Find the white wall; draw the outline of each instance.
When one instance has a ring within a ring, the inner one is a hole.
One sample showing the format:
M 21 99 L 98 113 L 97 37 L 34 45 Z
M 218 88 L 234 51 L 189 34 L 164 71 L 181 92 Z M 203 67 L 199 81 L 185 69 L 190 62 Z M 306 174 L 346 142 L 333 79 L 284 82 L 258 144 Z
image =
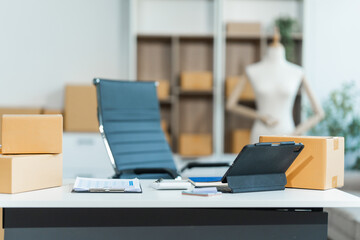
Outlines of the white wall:
M 213 1 L 211 0 L 138 0 L 137 13 L 137 32 L 142 33 L 189 33 L 209 34 L 213 32 Z
M 91 84 L 93 77 L 102 77 L 118 79 L 127 77 L 128 69 L 126 51 L 126 40 L 123 30 L 127 20 L 122 18 L 124 12 L 123 1 L 115 0 L 73 0 L 0 0 L 0 106 L 16 106 L 60 108 L 63 104 L 63 91 L 65 83 L 74 83 Z
M 308 79 L 313 87 L 315 92 L 319 99 L 324 100 L 332 90 L 339 88 L 344 81 L 355 80 L 360 88 L 360 63 L 359 59 L 360 55 L 360 1 L 356 0 L 305 0 L 304 5 L 304 11 L 305 15 L 304 20 L 304 65 Z

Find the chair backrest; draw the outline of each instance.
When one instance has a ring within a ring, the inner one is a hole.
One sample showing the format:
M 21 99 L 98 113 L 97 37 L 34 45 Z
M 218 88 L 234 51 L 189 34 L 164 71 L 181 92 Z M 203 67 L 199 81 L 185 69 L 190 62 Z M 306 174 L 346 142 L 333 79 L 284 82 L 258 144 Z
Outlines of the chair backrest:
M 151 168 L 164 168 L 176 170 L 171 150 L 166 140 L 160 124 L 161 119 L 160 117 L 159 104 L 156 92 L 156 86 L 154 82 L 117 81 L 100 79 L 94 79 L 94 83 L 97 91 L 99 127 L 112 164 L 116 173 L 119 174 L 124 171 L 140 168 L 144 169 Z

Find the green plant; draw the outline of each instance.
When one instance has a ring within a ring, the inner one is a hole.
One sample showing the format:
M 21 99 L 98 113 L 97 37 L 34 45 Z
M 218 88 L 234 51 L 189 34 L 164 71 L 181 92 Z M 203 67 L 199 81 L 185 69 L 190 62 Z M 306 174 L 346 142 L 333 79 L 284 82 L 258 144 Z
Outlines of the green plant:
M 343 84 L 341 88 L 333 91 L 323 104 L 323 106 L 325 113 L 325 118 L 319 124 L 309 131 L 309 134 L 314 135 L 343 136 L 345 139 L 345 154 L 352 153 L 357 160 L 357 162 L 352 168 L 360 169 L 360 117 L 359 112 L 354 108 L 358 97 L 355 92 L 358 91 L 354 82 L 348 82 Z
M 296 20 L 293 19 L 289 17 L 281 17 L 277 19 L 276 18 L 275 24 L 278 28 L 281 36 L 281 42 L 285 48 L 286 58 L 288 61 L 295 62 L 295 46 L 294 41 L 292 37 L 293 30 L 295 25 L 296 25 Z

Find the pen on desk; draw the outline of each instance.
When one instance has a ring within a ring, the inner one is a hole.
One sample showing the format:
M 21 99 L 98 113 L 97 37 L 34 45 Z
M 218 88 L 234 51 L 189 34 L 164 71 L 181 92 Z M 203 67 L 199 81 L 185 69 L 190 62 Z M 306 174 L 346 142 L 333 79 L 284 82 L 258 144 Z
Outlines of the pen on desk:
M 112 189 L 96 188 L 91 188 L 90 187 L 89 192 L 95 193 L 112 192 L 114 193 L 119 192 L 125 192 L 125 189 Z

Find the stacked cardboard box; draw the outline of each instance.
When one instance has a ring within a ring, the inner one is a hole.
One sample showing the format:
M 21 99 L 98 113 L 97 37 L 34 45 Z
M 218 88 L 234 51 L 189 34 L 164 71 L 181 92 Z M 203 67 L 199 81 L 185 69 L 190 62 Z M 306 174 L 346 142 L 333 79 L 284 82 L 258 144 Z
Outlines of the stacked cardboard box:
M 0 146 L 1 144 L 1 137 L 2 133 L 1 126 L 2 116 L 5 114 L 40 114 L 42 110 L 41 108 L 0 108 Z
M 0 156 L 0 193 L 16 193 L 58 186 L 62 186 L 62 126 L 63 120 L 61 115 L 3 115 L 2 120 L 2 153 Z
M 286 187 L 315 189 L 325 190 L 326 189 L 341 187 L 344 185 L 344 137 L 323 137 L 301 136 L 260 136 L 260 142 L 271 142 L 292 141 L 304 144 L 304 148 L 296 159 L 287 171 L 286 174 L 288 183 L 287 183 Z

